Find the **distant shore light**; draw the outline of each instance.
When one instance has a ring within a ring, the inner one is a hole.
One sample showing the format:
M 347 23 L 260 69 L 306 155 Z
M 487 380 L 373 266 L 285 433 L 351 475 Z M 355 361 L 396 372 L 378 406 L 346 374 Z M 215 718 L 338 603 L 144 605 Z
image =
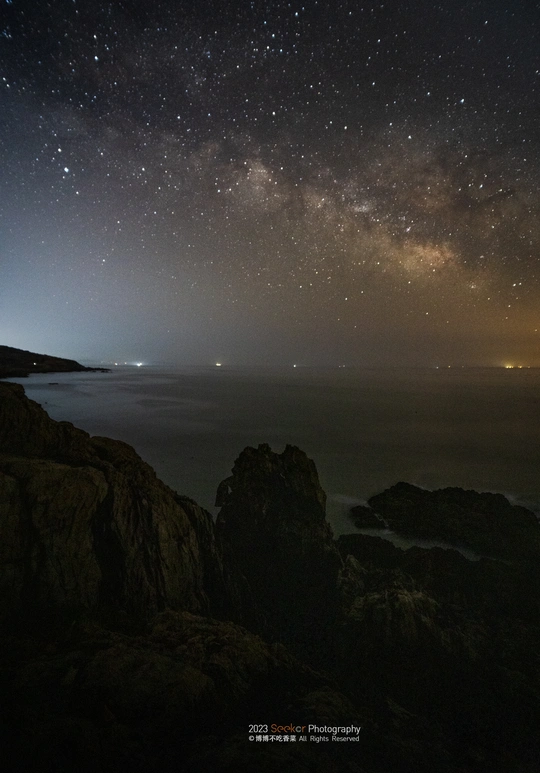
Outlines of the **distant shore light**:
M 222 363 L 218 362 L 215 363 L 216 367 L 221 367 L 222 365 Z

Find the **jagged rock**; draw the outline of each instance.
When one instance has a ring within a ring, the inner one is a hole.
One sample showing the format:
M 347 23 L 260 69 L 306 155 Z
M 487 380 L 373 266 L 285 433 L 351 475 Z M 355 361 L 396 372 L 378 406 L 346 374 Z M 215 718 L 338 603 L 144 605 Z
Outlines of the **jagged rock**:
M 37 404 L 27 399 L 20 385 L 0 384 L 0 616 L 25 610 L 29 613 L 105 608 L 125 610 L 128 614 L 147 618 L 164 607 L 222 614 L 225 603 L 221 561 L 215 544 L 210 515 L 194 503 L 180 499 L 157 478 L 153 470 L 124 442 L 92 437 L 68 423 L 53 422 Z
M 268 635 L 279 635 L 297 651 L 301 649 L 317 660 L 322 657 L 327 645 L 325 639 L 339 605 L 338 576 L 342 561 L 335 547 L 325 513 L 326 496 L 320 486 L 314 462 L 297 448 L 288 445 L 282 454 L 273 453 L 265 443 L 257 448 L 246 448 L 235 462 L 231 477 L 222 483 L 219 490 L 223 506 L 217 518 L 216 527 L 224 548 L 225 559 L 248 584 L 256 609 L 252 612 L 265 619 L 258 623 Z
M 356 505 L 350 509 L 350 514 L 357 528 L 366 528 L 385 529 L 386 525 L 382 519 L 369 507 L 362 505 Z
M 404 551 L 396 546 L 388 540 L 375 536 L 359 534 L 350 534 L 348 535 L 340 535 L 337 541 L 337 546 L 342 556 L 353 555 L 362 565 L 372 567 L 388 569 L 394 568 L 399 565 L 404 553 Z
M 440 606 L 435 600 L 422 591 L 399 588 L 387 588 L 383 593 L 369 593 L 357 598 L 349 616 L 358 621 L 362 634 L 379 648 L 392 649 L 397 646 L 415 647 L 427 643 L 430 647 L 440 636 L 441 630 L 440 619 Z
M 295 447 L 275 455 L 268 446 L 244 450 L 219 492 L 221 509 L 216 530 L 209 515 L 191 500 L 169 490 L 127 444 L 91 437 L 69 424 L 54 422 L 15 385 L 0 384 L 0 611 L 5 635 L 0 640 L 0 746 L 17 752 L 16 770 L 35 773 L 78 770 L 84 773 L 172 773 L 181 768 L 192 773 L 290 770 L 323 773 L 455 773 L 536 773 L 540 748 L 537 719 L 540 713 L 540 579 L 531 514 L 500 499 L 451 490 L 431 499 L 405 483 L 379 501 L 385 518 L 410 526 L 418 521 L 430 537 L 449 539 L 449 533 L 478 551 L 479 537 L 503 558 L 469 561 L 453 550 L 411 548 L 405 552 L 378 538 L 347 534 L 334 543 L 325 515 L 325 499 L 313 462 Z M 351 754 L 339 745 L 257 746 L 246 739 L 249 723 L 302 721 L 362 723 L 362 744 Z M 328 675 L 313 672 L 312 665 L 326 668 Z
M 35 353 L 6 346 L 0 344 L 0 379 L 25 377 L 32 373 L 80 372 L 111 372 L 106 368 L 94 368 L 86 367 L 73 360 Z
M 371 498 L 368 503 L 372 509 L 385 519 L 389 526 L 398 533 L 426 538 L 442 539 L 454 544 L 468 547 L 479 553 L 519 560 L 540 558 L 540 525 L 535 515 L 524 507 L 511 505 L 502 494 L 482 493 L 455 488 L 451 488 L 429 491 L 404 483 L 399 483 L 386 491 Z
M 339 615 L 336 615 L 338 628 L 346 620 L 350 610 L 357 598 L 363 596 L 366 591 L 366 582 L 369 572 L 352 554 L 344 554 L 344 558 L 343 567 L 340 571 L 338 577 L 338 586 L 340 605 Z

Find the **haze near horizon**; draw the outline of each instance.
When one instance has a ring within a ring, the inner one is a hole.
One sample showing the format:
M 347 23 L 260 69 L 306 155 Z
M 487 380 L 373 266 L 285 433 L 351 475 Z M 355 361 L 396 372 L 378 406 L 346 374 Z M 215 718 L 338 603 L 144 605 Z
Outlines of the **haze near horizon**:
M 64 1 L 47 5 L 18 1 L 3 4 L 0 40 L 1 177 L 0 182 L 1 267 L 0 328 L 3 344 L 81 360 L 268 365 L 540 365 L 539 333 L 540 157 L 538 134 L 540 63 L 540 13 L 530 6 L 480 2 L 382 4 L 334 3 L 228 3 Z

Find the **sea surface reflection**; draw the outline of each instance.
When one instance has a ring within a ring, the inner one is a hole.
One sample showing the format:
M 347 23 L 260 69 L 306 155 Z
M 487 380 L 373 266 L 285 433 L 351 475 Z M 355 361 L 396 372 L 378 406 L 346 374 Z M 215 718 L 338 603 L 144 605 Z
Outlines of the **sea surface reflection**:
M 109 374 L 48 374 L 18 380 L 30 398 L 37 401 L 57 420 L 68 420 L 92 434 L 109 436 L 130 443 L 168 485 L 212 511 L 218 482 L 229 475 L 234 459 L 245 446 L 267 442 L 278 452 L 288 443 L 297 445 L 315 460 L 328 500 L 329 516 L 336 534 L 353 531 L 348 515 L 349 507 L 401 480 L 428 488 L 451 486 L 500 492 L 536 510 L 540 509 L 540 426 L 540 370 L 470 369 L 362 370 L 358 369 L 255 371 L 214 368 L 163 370 L 147 367 L 122 367 Z

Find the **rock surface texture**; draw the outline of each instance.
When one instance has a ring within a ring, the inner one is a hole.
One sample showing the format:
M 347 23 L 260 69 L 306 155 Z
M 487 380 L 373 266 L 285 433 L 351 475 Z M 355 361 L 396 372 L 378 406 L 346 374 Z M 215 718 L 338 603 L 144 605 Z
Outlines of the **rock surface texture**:
M 168 489 L 127 444 L 91 436 L 67 423 L 55 422 L 14 383 L 0 386 L 0 740 L 3 769 L 19 773 L 174 773 L 180 770 L 190 773 L 274 773 L 537 773 L 540 756 L 540 552 L 536 516 L 500 497 L 453 489 L 428 493 L 402 483 L 370 501 L 370 508 L 396 530 L 469 546 L 483 556 L 472 562 L 455 550 L 411 548 L 405 551 L 378 537 L 350 534 L 334 540 L 325 516 L 325 499 L 313 462 L 294 446 L 277 455 L 266 445 L 244 450 L 218 491 L 217 523 L 193 501 Z M 312 733 L 329 741 L 294 741 L 266 742 L 249 725 L 291 725 L 332 727 L 354 725 L 363 727 L 356 742 L 332 742 L 332 732 Z
M 339 607 L 338 573 L 342 566 L 342 560 L 335 546 L 325 512 L 326 497 L 319 483 L 314 463 L 298 448 L 287 446 L 282 454 L 273 453 L 268 445 L 260 445 L 257 449 L 246 448 L 235 462 L 231 476 L 220 484 L 217 501 L 222 505 L 215 527 L 222 543 L 226 562 L 242 579 L 250 594 L 245 606 L 251 605 L 253 618 L 259 620 L 261 633 L 276 636 L 300 651 L 318 652 L 321 660 L 332 651 L 325 646 Z
M 210 515 L 192 502 L 184 501 L 157 479 L 155 473 L 126 443 L 91 436 L 68 423 L 53 422 L 37 404 L 27 399 L 21 386 L 0 383 L 0 605 L 0 616 L 27 610 L 30 614 L 107 608 L 114 613 L 149 617 L 166 607 L 206 613 L 212 610 L 205 583 L 213 584 L 221 568 L 214 541 Z M 209 536 L 206 541 L 199 538 L 205 531 Z

